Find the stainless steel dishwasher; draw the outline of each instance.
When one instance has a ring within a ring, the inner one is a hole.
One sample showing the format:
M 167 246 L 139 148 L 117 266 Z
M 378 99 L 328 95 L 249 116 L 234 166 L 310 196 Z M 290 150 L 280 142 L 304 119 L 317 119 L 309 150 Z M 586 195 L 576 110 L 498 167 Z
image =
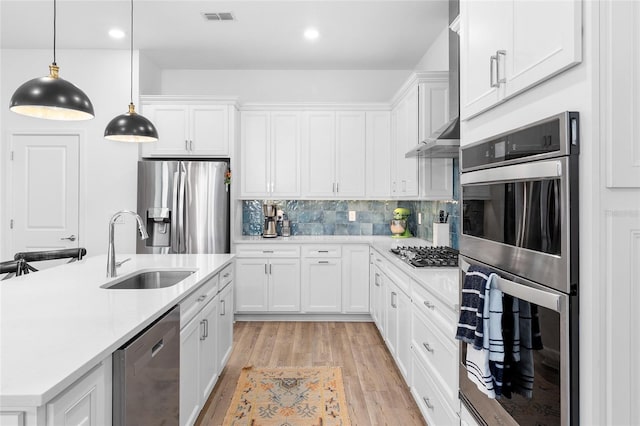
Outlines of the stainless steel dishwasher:
M 179 306 L 176 306 L 131 340 L 113 353 L 113 426 L 159 426 L 179 425 L 179 416 L 180 322 Z

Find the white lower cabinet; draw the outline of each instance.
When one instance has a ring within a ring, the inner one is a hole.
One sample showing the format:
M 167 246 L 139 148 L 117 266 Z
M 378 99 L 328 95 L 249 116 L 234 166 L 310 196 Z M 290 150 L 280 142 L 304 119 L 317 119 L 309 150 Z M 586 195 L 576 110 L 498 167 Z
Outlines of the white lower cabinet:
M 110 356 L 51 401 L 46 404 L 46 426 L 98 426 L 111 424 L 112 410 L 111 396 L 112 382 L 112 364 Z M 4 414 L 0 419 L 5 424 Z
M 410 340 L 411 320 L 410 311 L 411 299 L 395 282 L 388 278 L 386 289 L 386 307 L 385 311 L 386 323 L 386 336 L 385 340 L 390 351 L 394 357 L 397 365 L 405 380 L 410 384 Z
M 218 373 L 220 374 L 229 360 L 232 351 L 233 337 L 233 320 L 234 314 L 233 289 L 233 285 L 229 284 L 220 291 L 219 298 L 219 315 L 217 323 L 217 332 L 218 354 L 217 358 L 218 362 Z
M 237 312 L 300 312 L 300 260 L 288 258 L 236 258 L 237 272 L 236 271 L 237 288 L 235 305 Z
M 302 288 L 302 311 L 307 312 L 330 313 L 337 313 L 341 311 L 342 307 L 342 262 L 340 258 L 302 258 L 302 276 L 301 280 Z
M 370 312 L 369 275 L 369 245 L 344 245 L 342 248 L 342 310 L 345 313 L 366 313 Z
M 428 425 L 457 425 L 460 421 L 456 412 L 449 405 L 446 400 L 440 392 L 437 385 L 432 379 L 432 370 L 426 367 L 421 360 L 419 356 L 414 352 L 411 358 L 412 364 L 411 392 Z

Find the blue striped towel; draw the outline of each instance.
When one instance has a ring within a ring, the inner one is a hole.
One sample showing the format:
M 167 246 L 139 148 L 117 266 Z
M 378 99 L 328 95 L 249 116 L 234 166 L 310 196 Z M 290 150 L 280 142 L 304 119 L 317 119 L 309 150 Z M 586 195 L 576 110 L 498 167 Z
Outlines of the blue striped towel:
M 460 309 L 460 316 L 457 328 L 456 339 L 471 344 L 474 348 L 479 350 L 483 348 L 484 344 L 484 326 L 483 321 L 484 305 L 484 301 L 488 291 L 487 286 L 491 270 L 481 266 L 471 265 L 467 272 L 463 283 L 461 304 Z

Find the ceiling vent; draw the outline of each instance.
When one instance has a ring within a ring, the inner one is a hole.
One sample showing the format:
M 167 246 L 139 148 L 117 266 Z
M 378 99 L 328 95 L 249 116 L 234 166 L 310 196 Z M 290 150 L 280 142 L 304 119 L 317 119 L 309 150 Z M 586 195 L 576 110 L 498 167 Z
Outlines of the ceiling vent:
M 202 14 L 205 19 L 209 21 L 235 21 L 235 18 L 231 12 L 220 12 L 216 13 L 204 13 Z

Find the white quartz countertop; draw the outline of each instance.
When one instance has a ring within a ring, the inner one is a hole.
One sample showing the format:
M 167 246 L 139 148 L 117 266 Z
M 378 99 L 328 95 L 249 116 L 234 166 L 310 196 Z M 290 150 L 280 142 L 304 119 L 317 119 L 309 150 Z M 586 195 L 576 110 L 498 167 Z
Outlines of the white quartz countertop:
M 153 255 L 118 254 L 118 259 L 133 258 L 118 268 L 118 278 L 106 278 L 106 256 L 88 257 L 79 261 L 0 282 L 0 406 L 9 407 L 43 405 L 184 298 L 207 279 L 219 271 L 234 258 L 232 254 Z M 196 269 L 194 273 L 176 285 L 167 288 L 140 290 L 113 290 L 100 288 L 105 284 L 139 270 L 152 268 L 165 269 Z

